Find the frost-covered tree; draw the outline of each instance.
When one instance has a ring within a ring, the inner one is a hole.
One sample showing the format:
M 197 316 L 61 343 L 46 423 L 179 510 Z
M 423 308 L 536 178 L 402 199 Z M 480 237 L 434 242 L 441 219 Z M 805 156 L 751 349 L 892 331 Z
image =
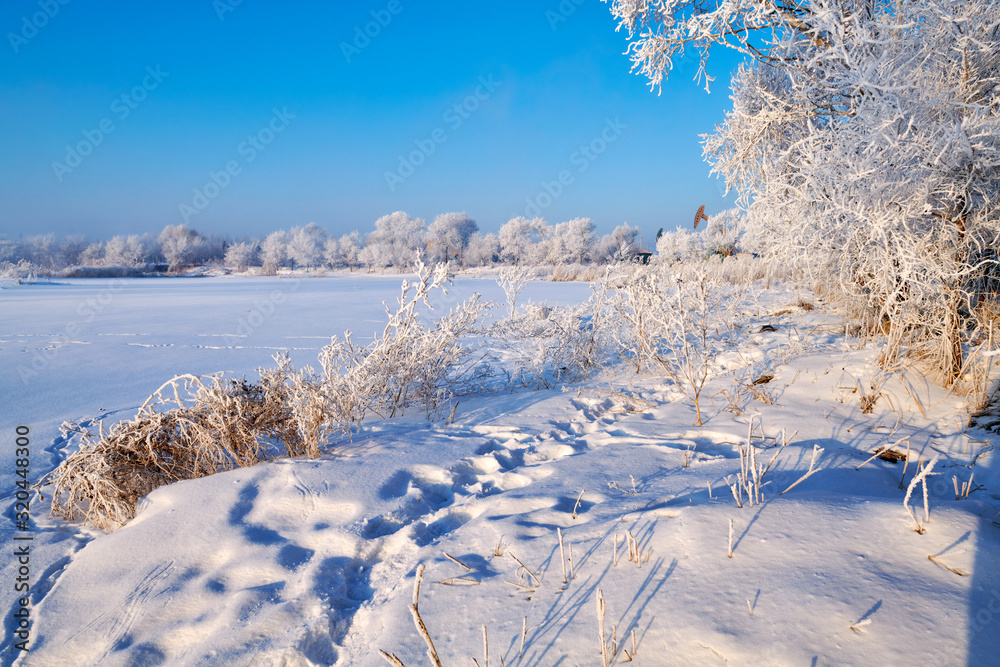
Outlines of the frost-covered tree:
M 338 244 L 338 250 L 344 264 L 351 269 L 355 268 L 361 265 L 359 256 L 363 246 L 363 241 L 359 232 L 355 230 L 340 237 Z
M 1000 219 L 1000 3 L 965 0 L 818 0 L 793 4 L 739 0 L 698 4 L 668 0 L 613 0 L 613 10 L 633 39 L 630 50 L 635 67 L 658 85 L 685 48 L 697 49 L 704 67 L 710 46 L 726 44 L 752 57 L 733 79 L 733 109 L 715 133 L 705 139 L 705 154 L 713 166 L 740 195 L 741 206 L 748 208 L 747 239 L 776 261 L 796 262 L 820 277 L 836 276 L 842 293 L 853 301 L 871 328 L 886 331 L 897 348 L 907 338 L 939 367 L 948 383 L 961 372 L 969 330 L 977 325 L 977 307 L 996 290 Z
M 120 236 L 115 236 L 107 242 L 104 248 L 103 265 L 110 266 L 134 267 L 146 262 L 149 258 L 150 252 L 149 239 L 139 235 L 129 235 L 128 237 Z
M 161 247 L 161 251 L 169 266 L 169 270 L 174 271 L 187 264 L 191 263 L 196 257 L 203 242 L 202 238 L 195 230 L 188 228 L 185 224 L 174 226 L 167 226 L 163 229 L 158 238 Z
M 54 234 L 33 235 L 20 242 L 19 254 L 20 258 L 25 260 L 36 266 L 52 269 L 56 268 L 58 253 L 58 244 Z
M 498 235 L 494 233 L 490 233 L 483 235 L 477 232 L 470 236 L 465 252 L 464 260 L 467 266 L 483 266 L 490 265 L 499 260 L 500 246 Z
M 326 265 L 332 268 L 336 268 L 342 264 L 342 258 L 339 241 L 335 236 L 328 236 L 324 242 L 323 251 L 323 260 Z
M 600 262 L 612 262 L 625 261 L 634 257 L 640 251 L 639 242 L 640 231 L 638 227 L 632 227 L 627 223 L 623 223 L 615 228 L 611 233 L 601 237 L 596 244 L 593 252 L 596 260 Z
M 374 230 L 368 235 L 365 248 L 362 254 L 362 260 L 372 268 L 384 269 L 390 266 L 403 270 L 412 266 L 416 261 L 419 253 L 423 247 L 425 228 L 425 221 L 420 218 L 412 218 L 401 210 L 377 219 Z
M 678 229 L 664 232 L 656 242 L 656 248 L 659 262 L 669 265 L 682 261 L 689 261 L 706 258 L 705 240 L 703 235 L 685 228 Z
M 63 266 L 73 266 L 80 263 L 80 257 L 89 244 L 84 236 L 80 235 L 71 235 L 62 239 L 59 243 L 58 256 L 59 254 L 59 263 Z
M 705 247 L 708 253 L 725 257 L 735 254 L 739 249 L 740 233 L 744 226 L 742 213 L 738 208 L 731 208 L 709 216 L 703 233 Z
M 226 265 L 231 267 L 239 271 L 244 271 L 249 267 L 253 265 L 260 246 L 257 241 L 251 240 L 230 244 L 226 250 L 224 260 Z
M 104 264 L 104 243 L 100 241 L 90 243 L 79 255 L 77 262 L 83 266 L 96 266 Z
M 438 215 L 428 228 L 426 237 L 429 261 L 433 262 L 450 261 L 457 261 L 463 263 L 463 254 L 471 236 L 478 231 L 478 224 L 464 212 L 453 212 Z
M 259 254 L 264 273 L 270 275 L 274 275 L 278 269 L 286 263 L 288 257 L 287 250 L 289 239 L 289 233 L 283 230 L 270 233 L 261 243 Z
M 517 217 L 510 220 L 501 227 L 498 234 L 502 257 L 506 260 L 512 261 L 515 266 L 524 263 L 530 265 L 540 264 L 544 259 L 546 254 L 544 247 L 550 228 L 543 218 L 528 219 L 524 217 Z
M 296 227 L 292 228 L 287 248 L 288 257 L 299 267 L 318 267 L 323 260 L 324 246 L 326 238 L 326 230 L 311 222 L 304 227 Z
M 558 264 L 584 263 L 590 256 L 594 237 L 595 225 L 589 218 L 577 218 L 564 222 L 558 223 L 554 226 L 548 248 L 548 261 Z

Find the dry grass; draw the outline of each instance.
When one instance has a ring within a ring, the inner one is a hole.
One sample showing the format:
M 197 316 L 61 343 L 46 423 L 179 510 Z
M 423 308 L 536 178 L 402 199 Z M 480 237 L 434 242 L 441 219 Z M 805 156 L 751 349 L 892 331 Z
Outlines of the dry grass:
M 81 448 L 39 483 L 53 486 L 52 513 L 68 520 L 80 519 L 98 529 L 113 530 L 134 516 L 138 500 L 159 486 L 186 479 L 192 479 L 285 456 L 318 456 L 318 447 L 303 435 L 289 406 L 287 388 L 281 373 L 270 373 L 257 384 L 211 376 L 180 375 L 165 383 L 146 401 L 132 420 L 118 423 L 105 432 L 102 424 L 98 438 L 85 431 Z

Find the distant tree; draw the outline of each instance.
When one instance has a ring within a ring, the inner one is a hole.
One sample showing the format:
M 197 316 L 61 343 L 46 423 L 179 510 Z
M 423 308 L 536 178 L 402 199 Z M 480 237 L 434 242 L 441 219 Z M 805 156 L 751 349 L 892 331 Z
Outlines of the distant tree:
M 89 244 L 84 236 L 80 235 L 71 235 L 64 238 L 60 241 L 58 250 L 59 262 L 63 267 L 78 265 L 82 254 Z
M 392 266 L 401 271 L 412 266 L 415 262 L 418 253 L 423 247 L 425 228 L 425 220 L 418 218 L 412 218 L 401 210 L 377 219 L 374 231 L 368 234 L 363 259 L 373 268 L 383 269 Z
M 291 231 L 287 251 L 289 258 L 293 260 L 298 267 L 315 267 L 320 265 L 323 259 L 324 245 L 326 238 L 326 230 L 312 222 L 304 227 L 294 227 Z
M 259 248 L 258 242 L 254 240 L 234 243 L 229 246 L 226 251 L 224 260 L 226 265 L 234 268 L 238 271 L 244 271 L 254 264 Z
M 325 240 L 323 246 L 323 260 L 325 264 L 331 268 L 336 268 L 344 263 L 341 255 L 339 242 L 337 238 L 333 236 L 328 236 Z
M 146 239 L 139 235 L 131 235 L 127 237 L 115 236 L 105 244 L 103 263 L 108 266 L 134 267 L 146 262 L 148 255 Z
M 79 255 L 76 262 L 83 266 L 96 266 L 103 265 L 104 261 L 104 243 L 100 241 L 96 241 L 89 244 Z
M 635 256 L 639 251 L 639 227 L 631 227 L 627 222 L 615 228 L 610 234 L 602 236 L 596 245 L 594 252 L 595 256 L 601 262 L 625 261 Z
M 342 236 L 338 242 L 338 249 L 340 257 L 346 266 L 352 270 L 361 265 L 359 255 L 363 247 L 363 241 L 358 231 L 353 231 Z
M 538 248 L 544 245 L 549 227 L 543 218 L 528 219 L 524 217 L 517 217 L 510 220 L 499 229 L 499 240 L 502 257 L 511 261 L 516 267 L 523 261 L 528 264 L 536 264 L 543 260 L 545 255 L 544 248 Z
M 589 258 L 594 237 L 595 225 L 589 218 L 577 218 L 568 221 L 556 224 L 553 231 L 549 247 L 549 253 L 548 257 L 551 262 L 559 264 L 582 263 Z
M 21 257 L 26 260 L 37 266 L 52 269 L 57 268 L 58 256 L 58 248 L 55 234 L 50 234 L 30 236 L 21 243 Z
M 454 212 L 438 215 L 428 228 L 427 235 L 428 257 L 433 262 L 453 260 L 463 263 L 463 254 L 471 236 L 478 231 L 478 224 L 464 212 Z
M 163 229 L 158 238 L 161 247 L 161 251 L 169 266 L 169 271 L 176 271 L 181 267 L 191 263 L 195 258 L 203 242 L 199 234 L 185 225 L 181 224 L 176 226 L 167 226 Z
M 464 256 L 466 266 L 482 266 L 491 265 L 495 262 L 499 261 L 500 247 L 498 235 L 494 233 L 490 233 L 483 235 L 477 232 L 471 235 L 468 241 Z
M 262 262 L 263 270 L 265 274 L 272 275 L 276 274 L 277 270 L 284 265 L 287 260 L 287 250 L 289 239 L 289 234 L 283 230 L 279 230 L 268 235 L 261 244 L 260 249 L 260 258 Z

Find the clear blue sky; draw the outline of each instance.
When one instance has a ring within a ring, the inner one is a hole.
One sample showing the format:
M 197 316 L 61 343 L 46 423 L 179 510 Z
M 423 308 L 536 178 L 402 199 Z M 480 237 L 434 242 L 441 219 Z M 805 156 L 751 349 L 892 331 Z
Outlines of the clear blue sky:
M 182 0 L 170 3 L 9 0 L 0 7 L 0 117 L 0 236 L 82 233 L 96 239 L 122 233 L 158 232 L 163 226 L 186 221 L 198 231 L 242 237 L 314 222 L 337 234 L 356 229 L 367 232 L 377 217 L 399 209 L 429 220 L 438 213 L 464 209 L 487 231 L 529 211 L 529 199 L 550 223 L 586 215 L 605 233 L 625 220 L 652 234 L 658 228 L 689 224 L 700 203 L 710 212 L 728 206 L 701 155 L 699 134 L 711 131 L 729 105 L 728 80 L 736 59 L 721 52 L 709 67 L 717 79 L 710 95 L 693 82 L 694 65 L 684 62 L 659 97 L 629 67 L 624 33 L 617 33 L 607 4 L 594 0 L 435 2 L 424 0 L 277 3 L 260 0 Z M 560 180 L 565 183 L 550 201 L 543 184 Z

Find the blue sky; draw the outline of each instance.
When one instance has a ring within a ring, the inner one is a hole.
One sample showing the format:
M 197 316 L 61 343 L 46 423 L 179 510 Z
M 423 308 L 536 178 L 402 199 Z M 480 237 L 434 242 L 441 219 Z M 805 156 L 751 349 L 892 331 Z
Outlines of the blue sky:
M 370 229 L 376 217 L 399 209 L 428 220 L 445 211 L 465 210 L 488 232 L 516 215 L 541 215 L 551 223 L 586 215 L 604 232 L 625 221 L 653 235 L 657 228 L 689 224 L 699 204 L 709 212 L 730 206 L 702 158 L 699 134 L 711 131 L 729 105 L 728 79 L 737 59 L 721 52 L 709 66 L 716 79 L 710 95 L 692 81 L 694 65 L 683 62 L 659 97 L 630 69 L 624 33 L 617 33 L 607 4 L 594 0 L 443 2 L 396 0 L 345 3 L 187 0 L 165 3 L 12 0 L 0 6 L 0 114 L 7 120 L 0 128 L 0 236 L 82 233 L 97 239 L 124 233 L 158 232 L 165 225 L 185 222 L 199 231 L 243 237 L 314 222 L 334 233 Z

